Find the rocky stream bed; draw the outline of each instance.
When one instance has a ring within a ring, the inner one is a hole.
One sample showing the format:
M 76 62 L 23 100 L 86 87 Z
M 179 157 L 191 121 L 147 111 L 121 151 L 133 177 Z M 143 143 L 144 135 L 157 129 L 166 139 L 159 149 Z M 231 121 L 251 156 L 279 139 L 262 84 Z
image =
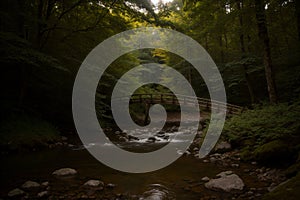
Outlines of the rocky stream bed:
M 0 194 L 2 199 L 134 199 L 140 200 L 197 199 L 261 199 L 263 195 L 271 191 L 278 185 L 287 180 L 281 170 L 262 167 L 253 162 L 245 163 L 241 161 L 239 152 L 231 148 L 230 144 L 224 141 L 219 143 L 211 154 L 202 159 L 198 159 L 199 143 L 203 137 L 202 131 L 198 131 L 194 141 L 186 152 L 176 152 L 182 155 L 178 160 L 167 167 L 157 171 L 143 174 L 132 174 L 116 171 L 100 163 L 88 153 L 87 149 L 99 144 L 82 145 L 75 144 L 66 137 L 62 137 L 62 142 L 52 145 L 50 149 L 36 152 L 13 155 L 1 155 L 1 190 Z M 174 126 L 166 131 L 159 132 L 154 135 L 148 134 L 156 130 L 142 131 L 138 130 L 128 133 L 116 131 L 114 139 L 119 146 L 126 149 L 149 150 L 158 148 L 169 142 L 180 142 L 190 130 L 179 133 Z M 179 134 L 175 141 L 169 140 L 171 134 Z

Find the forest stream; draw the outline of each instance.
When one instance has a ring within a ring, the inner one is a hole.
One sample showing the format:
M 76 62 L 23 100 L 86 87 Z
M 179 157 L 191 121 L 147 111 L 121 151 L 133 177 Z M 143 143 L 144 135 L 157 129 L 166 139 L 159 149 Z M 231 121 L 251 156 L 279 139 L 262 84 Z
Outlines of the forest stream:
M 152 200 L 167 199 L 258 199 L 268 191 L 268 187 L 278 178 L 278 172 L 270 169 L 260 168 L 255 163 L 247 164 L 240 161 L 238 152 L 230 150 L 225 153 L 213 153 L 202 160 L 196 157 L 197 148 L 186 152 L 174 163 L 160 170 L 148 173 L 136 174 L 125 173 L 117 171 L 106 166 L 99 162 L 88 153 L 87 149 L 98 144 L 92 144 L 84 146 L 71 144 L 72 139 L 68 139 L 65 145 L 42 151 L 20 154 L 6 156 L 2 156 L 1 161 L 1 197 L 6 198 L 9 191 L 15 188 L 24 188 L 25 181 L 34 181 L 41 185 L 34 187 L 29 187 L 25 189 L 26 193 L 22 198 L 27 199 L 31 199 L 39 197 L 50 199 L 144 199 Z M 136 150 L 148 148 L 148 149 L 155 148 L 167 142 L 182 142 L 187 132 L 181 132 L 163 133 L 165 137 L 159 136 L 154 136 L 156 141 L 149 142 L 148 133 L 142 132 L 136 129 L 136 133 L 141 133 L 138 138 L 145 138 L 137 141 L 119 143 L 123 148 L 136 149 Z M 224 172 L 238 175 L 242 180 L 244 185 L 242 190 L 233 190 L 225 192 L 221 190 L 212 190 L 205 187 L 205 183 L 210 179 L 215 178 L 220 172 Z M 55 176 L 51 173 L 60 168 L 72 168 L 76 170 L 76 174 L 69 176 Z M 83 184 L 89 180 L 100 180 L 102 184 L 95 186 L 87 186 Z M 168 141 L 167 135 L 177 134 L 176 140 Z M 105 148 L 112 148 L 109 144 Z
M 116 200 L 294 200 L 300 200 L 300 15 L 300 0 L 217 0 L 53 0 L 0 0 L 0 200 L 47 199 L 51 200 L 62 199 L 70 200 L 85 199 Z M 126 173 L 109 167 L 97 160 L 97 156 L 111 161 L 115 168 L 126 168 L 133 173 Z M 172 162 L 178 157 L 175 162 L 158 170 L 145 173 L 136 173 Z M 128 151 L 138 153 L 127 156 L 114 145 Z M 99 136 L 99 124 L 106 134 Z M 155 152 L 166 145 L 170 148 Z M 140 161 L 139 166 L 131 160 Z M 144 152 L 154 152 L 145 156 Z M 200 159 L 199 155 L 207 155 Z

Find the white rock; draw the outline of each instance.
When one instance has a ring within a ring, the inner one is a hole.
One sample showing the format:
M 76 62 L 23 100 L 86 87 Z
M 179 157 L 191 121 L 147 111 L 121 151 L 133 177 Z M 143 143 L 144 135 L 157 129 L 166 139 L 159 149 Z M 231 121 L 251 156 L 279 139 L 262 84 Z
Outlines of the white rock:
M 54 144 L 57 146 L 62 146 L 64 144 L 62 142 L 58 142 Z
M 211 179 L 209 182 L 205 183 L 205 187 L 209 189 L 216 190 L 222 190 L 226 192 L 230 192 L 232 190 L 243 190 L 244 186 L 244 184 L 242 180 L 239 176 L 235 174 L 230 174 L 232 175 L 226 175 L 216 179 Z
M 10 197 L 14 197 L 23 195 L 25 192 L 22 190 L 18 188 L 16 188 L 12 190 L 8 193 L 9 198 Z
M 95 187 L 102 186 L 105 184 L 101 181 L 97 180 L 91 180 L 87 181 L 85 184 L 84 182 L 84 186 Z
M 207 177 L 203 177 L 201 180 L 206 182 L 210 180 L 210 178 L 206 176 Z
M 218 177 L 222 177 L 233 174 L 233 172 L 231 171 L 226 171 L 222 172 L 216 175 Z
M 198 151 L 200 149 L 198 147 L 194 147 L 193 150 L 194 151 Z
M 32 181 L 26 181 L 21 187 L 25 189 L 32 188 L 40 187 L 40 184 L 36 182 Z
M 107 184 L 107 188 L 112 188 L 116 187 L 116 185 L 112 183 L 108 183 L 110 184 Z
M 238 168 L 239 166 L 239 164 L 234 163 L 230 165 L 233 167 Z
M 215 151 L 222 150 L 227 150 L 231 149 L 231 144 L 227 142 L 223 141 L 224 142 L 220 142 L 220 143 L 216 145 L 215 150 Z
M 209 161 L 212 163 L 216 163 L 218 160 L 218 159 L 214 157 L 210 157 Z
M 46 187 L 50 184 L 49 183 L 47 180 L 45 183 L 44 181 L 41 185 L 45 187 Z
M 58 170 L 57 170 L 52 173 L 54 175 L 60 176 L 73 175 L 77 174 L 77 171 L 75 169 L 69 168 L 62 168 Z
M 184 154 L 182 150 L 177 150 L 177 154 L 179 155 L 183 155 Z
M 157 189 L 152 189 L 148 191 L 147 191 L 144 193 L 142 198 L 139 199 L 146 200 L 163 200 L 168 198 L 168 193 L 165 191 Z
M 41 198 L 46 196 L 50 193 L 47 191 L 43 191 L 41 192 L 40 192 L 36 195 L 40 198 Z

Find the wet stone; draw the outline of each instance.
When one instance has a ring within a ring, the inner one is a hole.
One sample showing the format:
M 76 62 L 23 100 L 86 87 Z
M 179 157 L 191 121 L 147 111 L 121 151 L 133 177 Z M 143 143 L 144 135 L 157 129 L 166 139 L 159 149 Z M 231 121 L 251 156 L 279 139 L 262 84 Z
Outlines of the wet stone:
M 228 175 L 228 171 L 226 172 L 222 172 L 216 176 L 220 176 L 220 178 L 214 179 L 210 179 L 210 181 L 206 183 L 205 182 L 205 187 L 209 189 L 216 190 L 222 190 L 226 192 L 229 192 L 233 190 L 243 190 L 244 186 L 244 184 L 242 180 L 238 175 L 234 174 L 232 174 Z
M 26 193 L 24 191 L 18 188 L 16 188 L 14 189 L 10 191 L 9 190 L 8 196 L 11 197 L 15 197 L 24 195 Z
M 106 187 L 112 189 L 116 187 L 116 185 L 112 183 L 110 183 L 106 185 Z
M 207 177 L 204 177 L 200 180 L 205 181 L 209 181 L 210 179 L 210 178 L 206 176 Z
M 77 172 L 75 169 L 69 168 L 62 168 L 58 170 L 57 170 L 52 173 L 53 175 L 62 176 L 74 175 L 78 173 Z
M 36 182 L 32 181 L 27 181 L 21 186 L 23 189 L 27 189 L 40 187 L 40 184 Z
M 104 183 L 102 181 L 98 180 L 89 180 L 83 184 L 85 185 L 83 186 L 96 187 L 100 186 L 103 187 L 104 185 Z
M 230 165 L 233 167 L 238 168 L 239 166 L 239 164 L 234 163 Z
M 49 195 L 49 192 L 47 191 L 41 191 L 43 192 L 39 192 L 37 195 L 37 197 L 41 198 L 45 197 Z
M 41 182 L 41 186 L 47 187 L 49 184 L 49 183 L 50 182 L 46 181 L 42 183 Z

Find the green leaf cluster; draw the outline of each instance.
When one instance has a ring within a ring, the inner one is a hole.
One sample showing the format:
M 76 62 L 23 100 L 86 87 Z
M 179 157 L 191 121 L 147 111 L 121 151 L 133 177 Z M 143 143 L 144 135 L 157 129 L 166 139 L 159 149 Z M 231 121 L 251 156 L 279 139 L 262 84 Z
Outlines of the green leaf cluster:
M 262 162 L 276 161 L 275 158 L 293 158 L 300 149 L 299 143 L 300 141 L 300 102 L 290 105 L 286 104 L 270 105 L 257 106 L 252 110 L 246 110 L 241 115 L 233 117 L 226 122 L 223 131 L 224 137 L 232 143 L 236 147 L 241 149 L 243 158 L 246 160 L 251 159 L 255 159 Z M 283 151 L 285 155 L 280 155 Z

